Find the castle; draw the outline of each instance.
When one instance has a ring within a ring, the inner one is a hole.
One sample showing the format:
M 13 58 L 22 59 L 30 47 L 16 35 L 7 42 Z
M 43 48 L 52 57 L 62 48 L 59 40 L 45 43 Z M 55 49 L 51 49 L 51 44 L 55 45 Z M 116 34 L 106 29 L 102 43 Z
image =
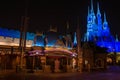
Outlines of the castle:
M 80 38 L 79 30 L 78 32 L 76 31 L 74 35 L 74 41 L 72 38 L 70 33 L 69 32 L 64 35 L 61 35 L 57 33 L 57 28 L 54 28 L 50 27 L 50 29 L 48 32 L 42 33 L 31 33 L 27 32 L 26 42 L 26 47 L 27 47 L 24 55 L 24 59 L 23 61 L 27 68 L 32 67 L 42 69 L 46 69 L 41 67 L 44 65 L 46 65 L 48 70 L 46 71 L 50 71 L 50 67 L 54 65 L 50 64 L 55 62 L 53 61 L 59 60 L 67 71 L 72 70 L 71 65 L 75 65 L 73 63 L 76 58 L 76 62 L 77 60 L 77 54 L 78 56 L 76 49 L 74 49 L 74 46 L 77 47 L 76 44 L 77 46 L 80 42 L 80 40 L 78 40 L 78 36 Z M 106 15 L 105 13 L 102 15 L 100 10 L 99 3 L 97 5 L 97 10 L 96 14 L 95 14 L 92 0 L 91 1 L 91 5 L 90 9 L 88 6 L 87 25 L 87 29 L 83 39 L 82 37 L 81 40 L 84 43 L 89 42 L 93 42 L 97 44 L 95 45 L 102 47 L 106 47 L 108 52 L 111 53 L 111 52 L 116 53 L 114 52 L 119 53 L 120 51 L 120 43 L 116 35 L 116 39 L 110 32 L 110 29 L 108 24 Z M 19 49 L 20 39 L 20 31 L 10 29 L 2 28 L 0 26 L 0 60 L 3 70 L 7 65 L 9 69 L 11 64 L 11 68 L 13 68 L 21 62 L 21 50 Z M 81 51 L 82 56 L 81 63 L 82 63 L 88 66 L 88 64 L 91 65 L 91 69 L 92 68 L 96 67 L 96 64 L 99 64 L 98 68 L 100 67 L 104 68 L 104 66 L 106 66 L 106 53 L 98 52 L 95 53 L 90 46 L 86 46 L 90 48 L 84 48 L 83 50 L 84 45 L 82 45 L 82 53 Z M 111 57 L 108 59 L 107 60 L 116 60 L 120 62 L 120 58 L 118 53 L 116 59 L 113 58 L 115 58 L 114 55 L 111 59 Z M 31 56 L 35 57 L 35 59 L 34 61 L 30 61 L 33 60 Z M 8 60 L 6 63 L 6 59 Z M 61 71 L 65 71 L 63 70 L 61 69 Z M 67 27 L 68 29 L 68 24 Z M 10 56 L 12 55 L 13 57 Z M 56 67 L 56 69 L 55 72 L 57 69 Z
M 87 28 L 86 32 L 84 36 L 84 42 L 95 42 L 98 46 L 102 47 L 106 47 L 108 50 L 106 51 L 111 52 L 120 52 L 120 42 L 118 41 L 118 37 L 117 34 L 115 38 L 110 32 L 109 23 L 108 25 L 107 19 L 105 11 L 104 14 L 101 14 L 100 7 L 99 8 L 99 3 L 97 3 L 97 9 L 96 14 L 95 14 L 92 0 L 91 1 L 91 6 L 90 8 L 88 7 L 87 23 Z

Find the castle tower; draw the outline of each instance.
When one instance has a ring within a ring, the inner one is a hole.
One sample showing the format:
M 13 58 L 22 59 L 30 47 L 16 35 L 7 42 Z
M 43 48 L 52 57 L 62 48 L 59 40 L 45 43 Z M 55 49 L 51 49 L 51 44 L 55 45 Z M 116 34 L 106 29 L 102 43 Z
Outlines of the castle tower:
M 98 33 L 97 34 L 99 35 L 97 35 L 99 38 L 102 33 L 102 24 L 101 13 L 99 7 L 99 3 L 97 3 L 97 21 L 98 31 L 97 29 Z
M 116 41 L 118 40 L 114 38 L 113 35 L 111 35 L 109 26 L 107 20 L 105 12 L 102 17 L 100 10 L 99 3 L 97 3 L 97 9 L 96 16 L 94 13 L 93 4 L 92 0 L 91 1 L 91 8 L 88 7 L 87 23 L 87 28 L 86 32 L 84 36 L 84 42 L 93 42 L 98 46 L 102 47 L 106 47 L 108 50 L 108 52 L 114 52 L 115 49 L 115 52 L 120 50 L 118 48 L 120 43 Z M 117 46 L 117 47 L 114 46 L 118 45 Z
M 73 42 L 74 46 L 77 46 L 77 36 L 75 31 L 74 36 L 74 41 Z
M 109 36 L 110 34 L 110 32 L 108 24 L 106 17 L 106 14 L 104 12 L 104 20 L 103 25 L 103 29 L 104 33 L 103 31 L 104 35 L 105 36 Z
M 91 41 L 89 42 L 93 41 L 92 42 L 97 40 L 98 41 L 102 41 L 104 36 L 108 38 L 110 38 L 109 35 L 110 37 L 110 33 L 108 23 L 106 19 L 106 16 L 104 12 L 104 20 L 102 23 L 102 18 L 99 6 L 99 3 L 97 3 L 97 11 L 96 15 L 95 15 L 93 7 L 93 3 L 92 0 L 91 1 L 91 6 L 90 11 L 88 6 L 88 10 L 87 23 L 87 31 L 84 38 L 84 41 Z
M 96 24 L 96 18 L 93 7 L 93 1 L 91 0 L 91 7 L 89 12 L 89 6 L 88 9 L 87 24 L 87 31 L 85 35 L 86 36 L 84 41 L 92 41 L 94 36 L 97 36 L 97 32 L 98 34 L 97 30 L 98 28 Z

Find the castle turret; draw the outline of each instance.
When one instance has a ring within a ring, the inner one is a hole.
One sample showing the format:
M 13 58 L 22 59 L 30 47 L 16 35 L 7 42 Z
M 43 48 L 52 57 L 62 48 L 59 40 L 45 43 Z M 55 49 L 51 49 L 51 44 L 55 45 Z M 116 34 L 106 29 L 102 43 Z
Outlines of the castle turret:
M 74 36 L 74 41 L 73 42 L 74 46 L 77 46 L 77 36 L 75 31 Z
M 94 13 L 93 4 L 92 0 L 91 1 L 91 7 L 89 11 L 89 6 L 88 8 L 87 23 L 87 29 L 85 34 L 83 38 L 84 40 L 82 41 L 87 42 L 93 42 L 98 46 L 102 47 L 106 47 L 108 50 L 106 51 L 111 52 L 120 52 L 119 46 L 120 42 L 118 40 L 117 35 L 115 39 L 113 36 L 114 35 L 111 35 L 109 26 L 107 20 L 105 12 L 102 17 L 100 10 L 99 3 L 97 3 L 97 11 L 96 16 Z
M 118 39 L 118 35 L 116 35 L 116 42 L 120 41 Z
M 106 14 L 104 12 L 104 16 L 103 29 L 103 35 L 105 36 L 109 36 L 110 34 L 110 32 L 108 24 L 106 17 Z
M 93 7 L 93 1 L 91 0 L 91 13 L 92 23 L 95 23 L 96 16 L 95 15 Z
M 98 31 L 97 35 L 98 34 L 97 36 L 101 37 L 100 36 L 102 33 L 102 24 L 101 13 L 99 7 L 99 3 L 97 3 L 97 21 Z
M 97 32 L 98 34 L 97 30 L 98 28 L 96 24 L 96 18 L 93 7 L 93 3 L 92 0 L 91 1 L 91 8 L 89 12 L 89 6 L 88 8 L 88 12 L 87 21 L 88 19 L 87 24 L 87 33 L 84 35 L 86 36 L 84 41 L 89 41 L 93 40 L 93 37 L 97 36 Z

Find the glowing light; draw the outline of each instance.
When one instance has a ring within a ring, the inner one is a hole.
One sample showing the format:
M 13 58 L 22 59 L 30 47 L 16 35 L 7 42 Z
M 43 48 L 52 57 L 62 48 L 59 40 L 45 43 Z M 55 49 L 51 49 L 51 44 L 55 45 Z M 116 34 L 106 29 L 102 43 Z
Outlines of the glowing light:
M 64 48 L 60 48 L 50 47 L 46 47 L 44 51 L 40 50 L 29 51 L 29 53 L 28 51 L 29 55 L 33 56 L 34 55 L 42 55 L 46 54 L 44 55 L 48 55 L 52 53 L 50 52 L 55 52 L 56 54 L 54 56 L 60 53 L 59 52 L 62 54 L 59 56 L 64 56 L 64 54 L 66 54 L 76 57 L 77 54 L 70 51 Z M 43 54 L 43 53 L 44 53 L 44 54 Z
M 74 53 L 64 48 L 57 48 L 51 47 L 47 48 L 49 47 L 45 48 L 45 52 L 54 52 L 54 51 L 58 52 L 56 51 L 61 52 L 65 52 L 62 54 L 67 53 L 71 55 Z
M 74 44 L 76 47 L 77 43 L 76 32 L 74 34 Z

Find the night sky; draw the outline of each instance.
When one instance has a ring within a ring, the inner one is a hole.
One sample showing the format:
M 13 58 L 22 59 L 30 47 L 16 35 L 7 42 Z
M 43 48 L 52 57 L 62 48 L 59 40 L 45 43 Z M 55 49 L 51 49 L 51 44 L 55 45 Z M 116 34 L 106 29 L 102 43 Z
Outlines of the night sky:
M 70 27 L 70 32 L 75 31 L 77 25 L 77 21 L 79 21 L 80 28 L 82 33 L 85 33 L 86 29 L 87 15 L 88 6 L 90 6 L 90 0 L 52 0 L 54 1 L 50 0 L 3 0 L 1 1 L 0 2 L 0 27 L 12 29 L 18 30 L 20 29 L 21 21 L 21 16 L 25 16 L 25 11 L 27 8 L 27 16 L 30 17 L 27 31 L 31 32 L 42 31 L 46 31 L 49 29 L 50 25 L 54 27 L 57 27 L 59 32 L 63 34 L 66 30 L 66 23 L 68 20 Z M 97 1 L 98 1 L 100 5 L 101 13 L 105 12 L 107 16 L 107 20 L 111 31 L 113 35 L 118 34 L 119 37 L 120 35 L 120 17 L 119 0 L 93 0 L 94 4 L 94 10 L 96 14 Z M 103 17 L 103 14 L 102 15 Z

